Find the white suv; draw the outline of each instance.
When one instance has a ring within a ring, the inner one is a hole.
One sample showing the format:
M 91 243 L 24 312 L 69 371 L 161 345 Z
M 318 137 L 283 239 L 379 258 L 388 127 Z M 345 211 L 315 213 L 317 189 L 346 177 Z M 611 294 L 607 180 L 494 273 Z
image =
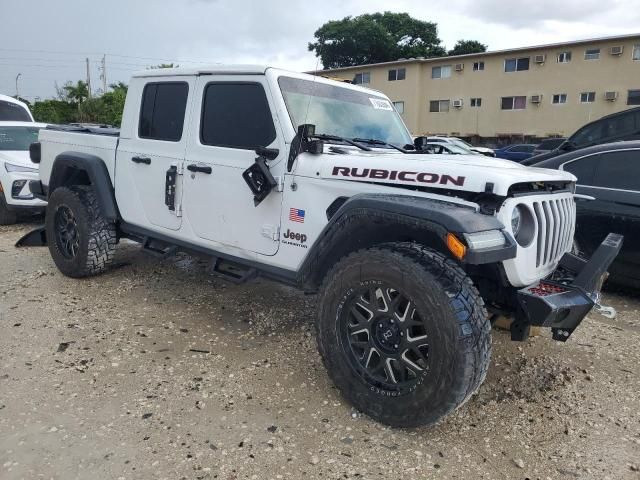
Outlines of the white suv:
M 452 144 L 468 150 L 474 153 L 478 153 L 486 156 L 495 157 L 495 153 L 493 149 L 485 147 L 480 147 L 474 146 L 467 142 L 457 137 L 452 137 L 436 136 L 434 137 L 427 137 L 427 141 L 430 143 L 437 143 Z
M 38 179 L 38 165 L 31 162 L 29 156 L 29 147 L 31 143 L 37 141 L 39 129 L 46 127 L 46 124 L 30 122 L 17 122 L 5 121 L 0 123 L 0 225 L 5 225 L 15 223 L 19 212 L 30 213 L 44 212 L 46 202 L 35 197 L 29 187 L 29 181 Z

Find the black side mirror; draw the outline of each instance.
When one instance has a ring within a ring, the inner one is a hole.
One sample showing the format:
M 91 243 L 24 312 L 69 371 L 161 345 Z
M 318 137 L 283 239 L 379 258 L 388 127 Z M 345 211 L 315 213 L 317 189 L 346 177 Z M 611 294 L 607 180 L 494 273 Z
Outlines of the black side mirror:
M 423 150 L 427 143 L 428 143 L 428 139 L 423 136 L 419 136 L 421 137 L 416 137 L 414 140 L 414 146 L 416 150 Z
M 279 154 L 279 149 L 262 147 L 256 147 L 255 152 L 259 157 L 263 157 L 268 160 L 272 160 L 276 159 Z

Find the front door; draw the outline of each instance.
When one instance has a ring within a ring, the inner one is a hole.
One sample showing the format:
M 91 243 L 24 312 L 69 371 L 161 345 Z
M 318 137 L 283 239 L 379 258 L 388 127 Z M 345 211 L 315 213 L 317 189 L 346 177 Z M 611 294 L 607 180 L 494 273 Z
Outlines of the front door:
M 268 84 L 263 76 L 199 76 L 196 88 L 195 105 L 202 105 L 202 110 L 193 123 L 197 125 L 190 137 L 185 163 L 184 188 L 184 214 L 197 237 L 233 248 L 273 256 L 278 250 L 278 237 L 282 199 L 282 193 L 274 189 L 259 205 L 255 206 L 253 196 L 241 173 L 255 163 L 257 146 L 279 149 L 279 156 L 268 163 L 274 176 L 283 171 L 286 155 L 283 139 L 273 115 L 274 109 Z
M 120 139 L 117 151 L 116 186 L 116 197 L 123 219 L 129 223 L 160 231 L 164 229 L 179 230 L 182 224 L 181 209 L 181 176 L 187 140 L 187 131 L 185 117 L 187 116 L 190 93 L 194 84 L 194 79 L 185 77 L 185 81 L 153 81 L 145 84 L 141 92 L 137 92 L 140 101 L 138 129 L 131 129 L 126 137 Z M 128 94 L 135 95 L 136 91 Z

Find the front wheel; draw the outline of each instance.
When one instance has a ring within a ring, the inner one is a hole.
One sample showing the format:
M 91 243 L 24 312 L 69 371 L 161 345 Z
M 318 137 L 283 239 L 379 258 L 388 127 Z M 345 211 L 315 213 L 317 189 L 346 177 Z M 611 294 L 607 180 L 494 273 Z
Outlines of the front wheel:
M 46 228 L 47 241 L 51 255 L 57 267 L 64 275 L 75 278 L 84 277 L 101 273 L 109 267 L 113 258 L 117 241 L 115 224 L 107 220 L 102 216 L 97 199 L 91 187 L 87 186 L 58 187 L 51 195 L 48 201 L 45 224 Z
M 473 394 L 484 380 L 489 365 L 491 344 L 489 323 L 483 302 L 472 282 L 458 265 L 434 250 L 407 243 L 394 243 L 355 252 L 343 259 L 327 274 L 320 296 L 320 311 L 317 327 L 318 346 L 329 375 L 343 395 L 357 408 L 380 422 L 393 426 L 412 427 L 433 424 L 462 404 Z

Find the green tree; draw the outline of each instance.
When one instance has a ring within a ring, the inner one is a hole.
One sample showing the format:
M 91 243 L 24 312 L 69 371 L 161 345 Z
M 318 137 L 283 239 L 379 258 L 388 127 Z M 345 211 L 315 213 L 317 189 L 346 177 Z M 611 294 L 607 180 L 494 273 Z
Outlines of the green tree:
M 72 103 L 80 104 L 89 97 L 89 93 L 88 84 L 82 80 L 78 80 L 75 85 L 68 81 L 62 88 L 63 95 L 67 101 L 69 101 Z
M 441 41 L 438 37 L 436 23 L 415 19 L 406 13 L 383 12 L 385 13 L 366 14 L 354 17 L 346 17 L 341 20 L 330 21 L 321 26 L 314 34 L 316 41 L 308 44 L 309 51 L 315 51 L 316 56 L 320 58 L 325 68 L 332 68 L 396 60 L 400 58 L 421 57 L 435 57 L 447 55 L 445 49 L 440 45 Z
M 448 56 L 456 55 L 460 55 L 478 53 L 486 52 L 488 47 L 478 41 L 474 40 L 458 40 L 452 49 L 448 51 Z
M 35 120 L 39 122 L 59 124 L 74 122 L 78 120 L 78 107 L 74 104 L 63 100 L 55 99 L 46 99 L 48 100 L 37 101 L 32 104 L 30 108 Z

